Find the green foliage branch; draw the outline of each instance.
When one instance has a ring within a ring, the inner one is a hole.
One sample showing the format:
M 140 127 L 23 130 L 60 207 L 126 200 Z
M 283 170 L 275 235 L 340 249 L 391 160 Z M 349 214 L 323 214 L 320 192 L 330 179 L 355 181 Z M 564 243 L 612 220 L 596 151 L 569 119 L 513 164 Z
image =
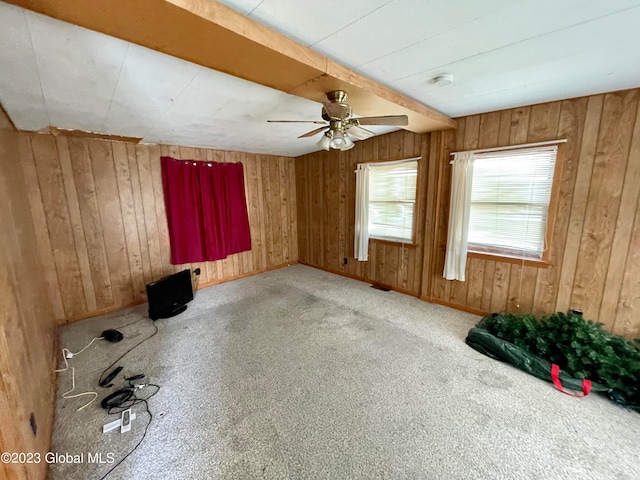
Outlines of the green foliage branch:
M 602 324 L 585 319 L 579 314 L 571 312 L 567 313 L 558 312 L 538 319 L 532 314 L 493 314 L 484 318 L 478 326 L 486 329 L 492 334 L 552 363 L 556 364 L 575 378 L 592 380 L 606 386 L 611 389 L 609 396 L 616 402 L 640 411 L 640 340 L 629 341 L 622 337 L 613 335 L 602 328 Z

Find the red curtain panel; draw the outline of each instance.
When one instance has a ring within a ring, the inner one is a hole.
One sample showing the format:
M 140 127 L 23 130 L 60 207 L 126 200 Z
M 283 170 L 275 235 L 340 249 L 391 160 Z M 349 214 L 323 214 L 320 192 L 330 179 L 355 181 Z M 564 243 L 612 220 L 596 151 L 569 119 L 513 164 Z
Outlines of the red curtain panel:
M 178 160 L 164 155 L 161 160 L 163 187 L 171 249 L 171 262 L 175 264 L 220 260 L 231 254 L 251 250 L 251 241 L 242 164 L 187 160 Z

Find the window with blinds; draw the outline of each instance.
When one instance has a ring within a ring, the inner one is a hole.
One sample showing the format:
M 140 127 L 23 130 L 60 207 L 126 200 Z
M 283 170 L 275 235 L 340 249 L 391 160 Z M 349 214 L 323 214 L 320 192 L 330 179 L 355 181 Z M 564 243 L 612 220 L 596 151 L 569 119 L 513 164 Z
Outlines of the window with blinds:
M 413 220 L 415 205 L 418 163 L 416 159 L 393 162 L 386 162 L 382 164 L 369 163 L 369 220 L 368 225 L 370 238 L 410 243 L 413 241 Z
M 473 165 L 473 174 L 468 237 L 468 250 L 538 260 L 542 259 L 546 246 L 546 232 L 557 152 L 557 146 L 540 147 L 475 154 Z

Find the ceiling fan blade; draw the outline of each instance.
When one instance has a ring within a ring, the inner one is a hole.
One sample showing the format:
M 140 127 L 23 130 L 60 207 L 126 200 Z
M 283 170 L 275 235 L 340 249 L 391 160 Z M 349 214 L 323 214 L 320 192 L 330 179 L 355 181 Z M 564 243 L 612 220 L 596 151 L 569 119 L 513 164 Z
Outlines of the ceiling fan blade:
M 408 125 L 408 117 L 405 115 L 391 115 L 389 116 L 375 116 L 355 118 L 359 125 L 383 125 L 404 126 Z
M 376 135 L 371 131 L 361 127 L 357 126 L 351 126 L 346 132 L 353 137 L 358 140 L 365 140 Z
M 327 128 L 328 127 L 325 126 L 318 128 L 299 136 L 298 138 L 302 138 L 309 137 L 313 136 L 321 132 Z
M 327 125 L 327 123 L 323 121 L 318 121 L 298 120 L 267 120 L 267 122 L 274 123 L 309 123 Z

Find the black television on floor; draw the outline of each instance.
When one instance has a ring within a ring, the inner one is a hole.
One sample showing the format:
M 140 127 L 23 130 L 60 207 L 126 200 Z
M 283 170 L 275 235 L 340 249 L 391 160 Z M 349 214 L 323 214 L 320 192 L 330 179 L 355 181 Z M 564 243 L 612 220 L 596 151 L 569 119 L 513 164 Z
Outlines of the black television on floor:
M 187 307 L 187 303 L 193 300 L 193 296 L 192 277 L 190 268 L 183 271 L 170 275 L 164 277 L 159 280 L 146 285 L 146 289 L 149 306 L 148 314 L 152 320 L 156 320 L 160 318 L 169 318 L 185 311 Z

